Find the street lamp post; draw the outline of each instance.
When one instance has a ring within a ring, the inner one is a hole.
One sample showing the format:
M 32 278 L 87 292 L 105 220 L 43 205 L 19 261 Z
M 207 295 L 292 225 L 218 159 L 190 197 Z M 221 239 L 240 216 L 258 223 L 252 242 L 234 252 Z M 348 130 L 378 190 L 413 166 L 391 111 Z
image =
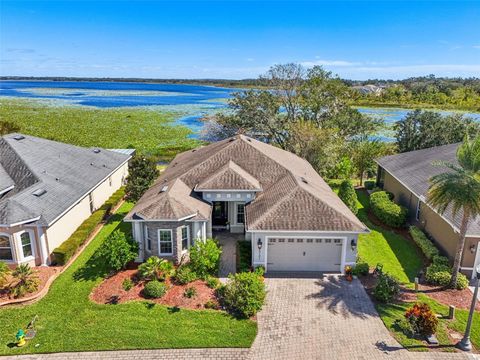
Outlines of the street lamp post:
M 475 288 L 471 305 L 467 324 L 464 336 L 460 342 L 457 345 L 461 350 L 466 351 L 472 351 L 472 345 L 470 339 L 471 328 L 472 324 L 475 307 L 480 283 L 480 264 L 474 270 L 476 273 L 476 281 Z

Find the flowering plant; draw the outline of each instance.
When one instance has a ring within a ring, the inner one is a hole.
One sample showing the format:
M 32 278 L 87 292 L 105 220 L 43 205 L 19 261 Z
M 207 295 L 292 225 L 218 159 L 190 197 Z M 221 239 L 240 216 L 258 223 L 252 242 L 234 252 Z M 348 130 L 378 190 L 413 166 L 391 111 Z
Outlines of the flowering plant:
M 427 336 L 434 334 L 436 332 L 438 325 L 438 320 L 428 304 L 424 303 L 416 303 L 405 312 L 405 317 L 412 326 L 412 331 L 416 334 Z

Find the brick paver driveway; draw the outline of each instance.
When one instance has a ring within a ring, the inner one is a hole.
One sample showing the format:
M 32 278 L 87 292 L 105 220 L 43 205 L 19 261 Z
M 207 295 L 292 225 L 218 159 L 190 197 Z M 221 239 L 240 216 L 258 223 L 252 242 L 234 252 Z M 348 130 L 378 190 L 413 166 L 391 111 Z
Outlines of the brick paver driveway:
M 256 339 L 251 349 L 196 349 L 174 350 L 149 350 L 23 356 L 18 358 L 41 359 L 149 359 L 270 359 L 274 360 L 291 359 L 323 359 L 327 360 L 358 359 L 372 360 L 383 359 L 421 360 L 432 359 L 476 359 L 480 360 L 480 356 L 457 353 L 429 353 L 409 352 L 401 347 L 390 335 L 384 326 L 360 283 L 356 281 L 348 283 L 335 276 L 294 277 L 294 273 L 283 276 L 279 275 L 267 278 L 268 295 L 265 307 L 258 315 L 259 331 Z

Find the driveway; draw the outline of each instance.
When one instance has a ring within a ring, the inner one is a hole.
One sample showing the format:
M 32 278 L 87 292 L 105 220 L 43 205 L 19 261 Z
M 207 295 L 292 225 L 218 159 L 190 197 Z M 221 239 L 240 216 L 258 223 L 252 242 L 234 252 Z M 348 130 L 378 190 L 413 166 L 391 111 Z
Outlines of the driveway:
M 378 315 L 358 279 L 350 283 L 340 279 L 337 275 L 323 276 L 312 274 L 310 276 L 290 274 L 278 275 L 266 278 L 268 293 L 265 308 L 258 314 L 259 332 L 251 349 L 199 349 L 151 350 L 41 355 L 22 356 L 17 358 L 26 359 L 70 359 L 74 360 L 91 359 L 216 359 L 276 360 L 287 359 L 365 360 L 394 359 L 419 360 L 436 359 L 440 360 L 471 359 L 480 360 L 480 356 L 461 353 L 429 353 L 409 352 L 401 347 L 390 335 Z

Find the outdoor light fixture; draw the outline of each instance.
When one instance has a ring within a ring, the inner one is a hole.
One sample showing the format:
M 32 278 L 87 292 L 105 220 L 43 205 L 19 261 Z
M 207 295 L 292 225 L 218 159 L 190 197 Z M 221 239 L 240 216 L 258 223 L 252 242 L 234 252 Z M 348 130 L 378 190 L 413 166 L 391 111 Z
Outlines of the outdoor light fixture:
M 475 244 L 472 244 L 469 249 L 471 250 L 469 251 L 473 254 L 475 251 L 475 247 L 476 249 Z
M 258 238 L 257 244 L 258 250 L 261 250 L 263 245 L 263 243 L 261 239 L 262 238 Z
M 351 242 L 351 247 L 352 251 L 356 251 L 355 250 L 357 246 L 357 244 L 355 240 L 356 239 L 352 239 Z
M 476 277 L 476 282 L 474 291 L 468 319 L 466 328 L 464 336 L 460 342 L 457 345 L 461 350 L 466 351 L 472 351 L 472 345 L 470 339 L 471 329 L 475 307 L 477 301 L 478 293 L 480 282 L 480 264 L 474 269 Z

